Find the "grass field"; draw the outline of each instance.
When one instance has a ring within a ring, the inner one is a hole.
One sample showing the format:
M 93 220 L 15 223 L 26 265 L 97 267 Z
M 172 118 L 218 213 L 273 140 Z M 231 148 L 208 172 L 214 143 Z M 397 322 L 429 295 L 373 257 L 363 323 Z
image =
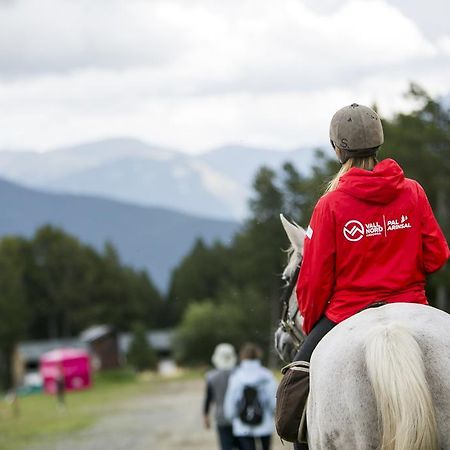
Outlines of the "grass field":
M 66 408 L 62 410 L 58 408 L 55 397 L 40 393 L 18 398 L 18 415 L 15 415 L 12 406 L 5 400 L 0 401 L 0 450 L 17 450 L 26 448 L 40 439 L 58 438 L 62 435 L 90 426 L 99 418 L 113 411 L 120 406 L 121 401 L 131 397 L 140 395 L 162 387 L 164 380 L 158 376 L 137 377 L 130 371 L 114 371 L 96 376 L 93 388 L 85 391 L 67 393 L 66 399 Z M 180 377 L 195 377 L 200 376 L 200 372 L 186 372 Z

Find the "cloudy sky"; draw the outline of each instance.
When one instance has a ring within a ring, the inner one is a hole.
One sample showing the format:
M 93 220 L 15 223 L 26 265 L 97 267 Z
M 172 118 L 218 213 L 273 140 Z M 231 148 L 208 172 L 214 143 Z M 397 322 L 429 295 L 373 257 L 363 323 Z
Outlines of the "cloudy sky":
M 127 136 L 190 152 L 200 152 L 221 144 L 236 143 L 283 149 L 326 143 L 330 117 L 337 108 L 355 101 L 368 104 L 377 103 L 382 114 L 389 116 L 393 111 L 406 110 L 412 106 L 403 96 L 410 81 L 418 82 L 433 95 L 450 96 L 450 1 L 439 0 L 225 0 L 0 0 L 0 149 L 46 149 L 109 137 Z

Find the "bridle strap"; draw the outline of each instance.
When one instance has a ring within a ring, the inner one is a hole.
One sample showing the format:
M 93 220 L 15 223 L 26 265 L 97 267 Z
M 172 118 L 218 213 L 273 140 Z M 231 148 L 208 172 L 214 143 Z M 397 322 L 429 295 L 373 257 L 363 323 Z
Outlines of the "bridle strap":
M 301 263 L 297 266 L 293 276 L 292 276 L 286 289 L 281 299 L 281 302 L 283 306 L 281 318 L 281 323 L 285 323 L 288 315 L 289 307 L 289 301 L 291 297 L 293 291 L 297 283 L 297 281 L 301 265 Z
M 289 305 L 289 301 L 293 291 L 294 287 L 296 286 L 299 273 L 300 269 L 301 263 L 296 267 L 294 274 L 291 278 L 286 290 L 283 295 L 281 299 L 281 302 L 285 305 Z

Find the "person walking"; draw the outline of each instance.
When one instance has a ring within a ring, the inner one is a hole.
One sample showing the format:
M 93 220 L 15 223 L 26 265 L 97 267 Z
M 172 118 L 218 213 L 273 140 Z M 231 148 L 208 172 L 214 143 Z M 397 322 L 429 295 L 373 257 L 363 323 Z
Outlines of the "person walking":
M 401 167 L 392 158 L 378 162 L 377 152 L 384 139 L 381 121 L 376 112 L 365 106 L 354 103 L 339 110 L 333 116 L 330 126 L 330 141 L 342 166 L 315 207 L 305 238 L 304 253 L 296 290 L 299 307 L 304 320 L 302 328 L 307 337 L 295 358 L 296 392 L 302 392 L 302 410 L 305 418 L 305 404 L 309 390 L 309 363 L 313 352 L 320 340 L 337 324 L 366 308 L 386 303 L 405 302 L 428 304 L 424 289 L 426 276 L 442 267 L 450 256 L 448 245 L 434 215 L 423 188 L 416 181 L 406 178 Z M 277 410 L 277 417 L 287 416 L 291 412 Z M 295 449 L 307 449 L 307 443 L 296 445 Z
M 62 362 L 59 362 L 57 366 L 57 373 L 55 379 L 55 391 L 58 407 L 62 411 L 64 411 L 66 407 L 65 397 L 66 391 L 66 384 L 64 367 Z
M 258 346 L 252 343 L 248 343 L 243 345 L 240 351 L 240 363 L 237 369 L 231 374 L 224 402 L 224 411 L 227 418 L 232 421 L 233 434 L 237 437 L 242 450 L 271 450 L 271 439 L 274 427 L 275 396 L 277 384 L 272 372 L 261 365 L 262 351 Z
M 206 429 L 211 429 L 210 411 L 213 404 L 215 408 L 215 421 L 220 450 L 240 450 L 239 444 L 237 439 L 233 434 L 231 423 L 224 415 L 223 407 L 224 399 L 228 384 L 229 378 L 233 369 L 236 365 L 237 359 L 234 347 L 230 344 L 226 343 L 222 343 L 217 345 L 212 356 L 212 362 L 215 368 L 206 374 L 206 390 L 204 398 L 203 411 L 204 425 Z

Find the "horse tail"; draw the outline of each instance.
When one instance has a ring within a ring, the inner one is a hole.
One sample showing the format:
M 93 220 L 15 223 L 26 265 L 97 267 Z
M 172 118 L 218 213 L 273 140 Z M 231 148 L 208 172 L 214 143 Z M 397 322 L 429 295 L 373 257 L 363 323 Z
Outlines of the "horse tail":
M 424 363 L 420 347 L 409 331 L 398 324 L 392 324 L 385 326 L 380 326 L 371 331 L 367 338 L 365 348 L 365 356 L 369 378 L 373 386 L 377 408 L 379 424 L 382 434 L 380 450 L 433 450 L 438 449 L 438 433 L 435 412 L 429 387 L 426 380 Z

